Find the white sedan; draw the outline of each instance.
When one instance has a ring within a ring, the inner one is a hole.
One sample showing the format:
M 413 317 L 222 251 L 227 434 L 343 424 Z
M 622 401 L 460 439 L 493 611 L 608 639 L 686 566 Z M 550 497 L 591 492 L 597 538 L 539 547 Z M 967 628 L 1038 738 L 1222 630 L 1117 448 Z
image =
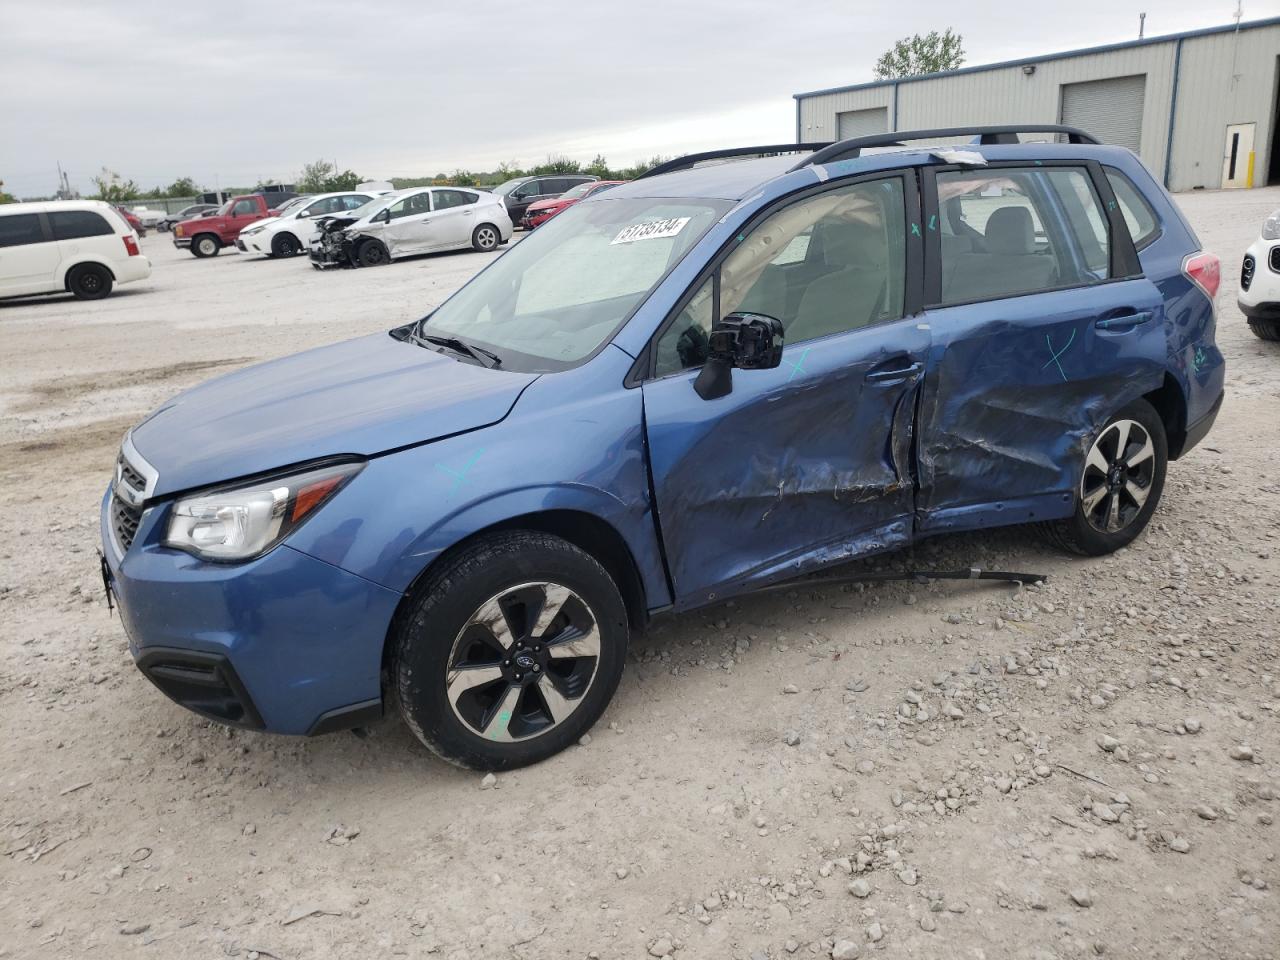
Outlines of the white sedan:
M 316 225 L 320 217 L 342 214 L 359 208 L 375 198 L 376 192 L 345 191 L 300 198 L 286 205 L 277 216 L 255 222 L 242 230 L 237 238 L 236 245 L 243 252 L 260 254 L 270 257 L 292 257 L 304 252 L 318 235 Z
M 1243 261 L 1238 298 L 1238 305 L 1246 317 L 1252 332 L 1261 339 L 1280 342 L 1280 210 L 1275 210 L 1264 223 L 1260 237 L 1248 249 Z
M 401 190 L 378 198 L 347 216 L 335 215 L 326 218 L 318 241 L 311 245 L 311 259 L 315 267 L 346 266 L 374 266 L 399 257 L 469 247 L 482 252 L 493 251 L 510 240 L 514 228 L 501 197 L 485 191 L 458 187 L 420 187 Z

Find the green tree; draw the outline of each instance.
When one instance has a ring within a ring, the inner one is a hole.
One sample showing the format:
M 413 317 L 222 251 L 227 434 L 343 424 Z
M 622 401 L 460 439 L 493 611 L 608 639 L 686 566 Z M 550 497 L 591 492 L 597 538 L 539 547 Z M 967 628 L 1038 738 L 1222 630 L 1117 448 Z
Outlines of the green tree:
M 322 192 L 333 192 L 353 190 L 362 181 L 362 177 L 354 171 L 348 169 L 334 174 L 326 179 L 322 186 Z
M 606 159 L 603 155 L 598 153 L 592 161 L 585 167 L 583 172 L 597 176 L 603 179 L 615 179 L 613 176 Z
M 581 172 L 581 165 L 578 161 L 572 160 L 562 154 L 549 154 L 545 162 L 532 168 L 529 173 L 535 175 L 571 174 Z
M 451 185 L 458 186 L 475 186 L 478 182 L 476 175 L 468 171 L 461 169 L 456 169 L 449 179 Z
M 3 190 L 4 182 L 0 179 L 0 204 L 4 204 L 17 202 L 16 196 L 8 193 Z
M 617 172 L 617 179 L 629 180 L 634 179 L 651 169 L 674 158 L 660 155 L 656 155 L 648 160 L 640 160 L 633 166 Z
M 873 74 L 877 80 L 883 80 L 915 76 L 957 69 L 965 62 L 961 36 L 948 27 L 942 34 L 932 31 L 926 35 L 918 34 L 899 40 L 876 61 Z
M 336 167 L 330 162 L 323 159 L 305 165 L 301 174 L 298 178 L 297 187 L 300 193 L 317 193 L 324 192 L 324 183 L 336 173 Z
M 116 173 L 104 167 L 101 174 L 91 179 L 98 189 L 98 195 L 94 198 L 117 204 L 137 199 L 141 196 L 138 186 L 133 180 L 126 180 Z
M 511 161 L 502 161 L 493 173 L 496 182 L 499 183 L 526 175 L 524 170 L 520 167 L 518 161 L 513 160 Z

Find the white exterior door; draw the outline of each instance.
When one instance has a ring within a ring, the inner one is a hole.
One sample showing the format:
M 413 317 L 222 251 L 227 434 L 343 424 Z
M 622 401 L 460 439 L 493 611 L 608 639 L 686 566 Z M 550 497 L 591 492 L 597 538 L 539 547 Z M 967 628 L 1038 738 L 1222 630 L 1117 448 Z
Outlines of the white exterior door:
M 1255 122 L 1227 126 L 1225 139 L 1222 184 L 1222 188 L 1244 188 L 1253 186 L 1254 162 L 1254 144 Z
M 62 257 L 58 243 L 46 239 L 39 215 L 33 213 L 0 215 L 0 297 L 46 292 L 58 289 L 55 278 Z
M 441 189 L 433 191 L 433 218 L 434 222 L 433 235 L 440 249 L 449 249 L 470 245 L 475 222 L 476 201 L 473 194 L 459 190 Z
M 438 245 L 436 225 L 430 207 L 430 191 L 423 192 L 405 197 L 389 208 L 390 217 L 380 235 L 393 257 L 425 252 Z

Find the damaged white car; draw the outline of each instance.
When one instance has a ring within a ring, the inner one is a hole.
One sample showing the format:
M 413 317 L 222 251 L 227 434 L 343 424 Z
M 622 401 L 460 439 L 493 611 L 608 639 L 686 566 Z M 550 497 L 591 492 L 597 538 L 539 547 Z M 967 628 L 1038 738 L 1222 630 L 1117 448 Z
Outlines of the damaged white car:
M 501 199 L 484 191 L 454 187 L 419 187 L 402 190 L 379 197 L 348 213 L 322 218 L 318 223 L 319 237 L 310 246 L 311 264 L 318 269 L 343 266 L 372 266 L 384 264 L 395 258 L 469 247 L 481 252 L 490 252 L 511 239 L 513 226 Z

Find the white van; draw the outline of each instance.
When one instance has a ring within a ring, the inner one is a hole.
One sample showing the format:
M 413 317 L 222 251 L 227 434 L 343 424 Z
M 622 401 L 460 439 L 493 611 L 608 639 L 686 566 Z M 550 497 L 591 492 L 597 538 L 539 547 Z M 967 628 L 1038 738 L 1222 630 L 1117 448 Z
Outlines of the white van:
M 107 296 L 115 284 L 148 278 L 152 269 L 149 260 L 140 253 L 137 235 L 110 205 L 102 201 L 79 200 L 34 202 L 0 205 L 0 298 L 66 292 L 86 301 Z

